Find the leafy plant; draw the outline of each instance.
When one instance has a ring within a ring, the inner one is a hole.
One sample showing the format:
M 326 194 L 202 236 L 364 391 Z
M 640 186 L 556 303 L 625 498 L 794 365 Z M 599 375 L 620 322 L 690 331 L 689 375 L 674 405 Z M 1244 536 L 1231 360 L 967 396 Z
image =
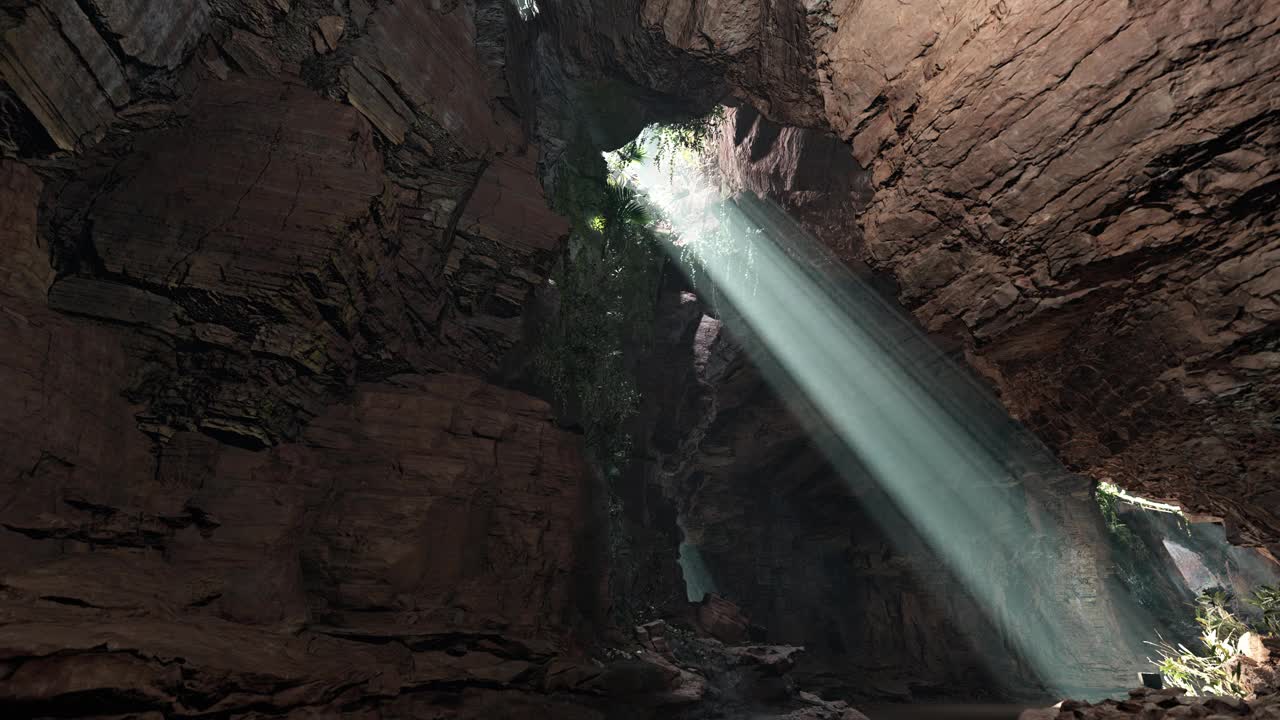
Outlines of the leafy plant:
M 1097 494 L 1101 504 L 1103 496 L 1111 499 L 1114 505 L 1114 500 L 1121 500 L 1148 510 L 1176 514 L 1183 517 L 1182 509 L 1175 505 L 1159 502 L 1131 494 L 1111 482 L 1102 481 L 1097 484 Z
M 713 137 L 716 129 L 725 116 L 725 109 L 719 105 L 710 113 L 701 117 L 669 123 L 651 125 L 641 136 L 641 141 L 653 147 L 653 159 L 656 164 L 667 168 L 669 172 L 673 172 L 675 159 L 682 157 L 686 159 L 700 155 L 705 151 L 709 140 Z
M 1204 632 L 1220 639 L 1234 650 L 1235 644 L 1239 637 L 1251 629 L 1237 617 L 1232 607 L 1232 597 L 1220 587 L 1204 591 L 1197 599 L 1197 607 L 1196 620 Z
M 1264 586 L 1256 589 L 1246 601 L 1250 604 L 1260 609 L 1262 614 L 1258 629 L 1269 635 L 1280 635 L 1280 588 L 1273 586 Z
M 572 223 L 569 246 L 551 277 L 559 298 L 559 311 L 543 330 L 534 360 L 535 370 L 560 401 L 577 408 L 589 446 L 603 458 L 625 459 L 630 443 L 624 426 L 639 405 L 640 396 L 630 364 L 649 342 L 658 283 L 666 257 L 663 246 L 671 241 L 662 231 L 659 216 L 644 196 L 629 183 L 624 169 L 648 161 L 674 168 L 673 161 L 703 152 L 724 112 L 719 109 L 706 117 L 647 127 L 637 139 L 606 156 L 583 154 L 569 158 L 556 177 L 555 205 Z
M 539 377 L 552 389 L 558 400 L 577 409 L 589 446 L 606 465 L 623 463 L 631 445 L 623 427 L 639 405 L 640 395 L 627 360 L 646 344 L 663 256 L 652 233 L 653 216 L 635 190 L 606 181 L 603 161 L 585 165 L 586 173 L 563 173 L 559 179 L 556 205 L 572 220 L 569 246 L 551 277 L 559 298 L 559 311 L 543 330 L 533 363 Z
M 1241 680 L 1242 664 L 1235 662 L 1238 637 L 1251 630 L 1249 626 L 1238 618 L 1233 609 L 1231 596 L 1225 590 L 1213 589 L 1201 594 L 1196 600 L 1196 620 L 1202 629 L 1201 640 L 1204 654 L 1191 650 L 1182 644 L 1174 645 L 1162 640 L 1147 643 L 1154 647 L 1160 656 L 1160 661 L 1153 661 L 1169 685 L 1184 688 L 1192 695 L 1227 695 L 1242 697 L 1249 693 Z
M 643 144 L 637 139 L 611 153 L 606 153 L 606 159 L 611 173 L 618 173 L 633 164 L 641 163 L 646 159 L 648 154 Z
M 650 160 L 655 147 L 662 153 L 691 152 L 710 136 L 711 124 L 708 120 L 671 129 L 651 128 L 638 139 L 607 155 L 570 151 L 565 162 L 554 168 L 554 207 L 571 220 L 570 241 L 550 276 L 558 310 L 543 324 L 532 362 L 536 376 L 583 426 L 591 458 L 605 481 L 608 505 L 609 586 L 618 625 L 635 624 L 630 600 L 636 579 L 646 571 L 636 563 L 632 522 L 625 514 L 622 487 L 633 452 L 629 428 L 642 399 L 634 371 L 652 340 L 655 304 L 670 242 L 662 221 L 647 196 L 631 183 L 625 169 Z M 598 93 L 602 106 L 609 106 L 609 92 Z
M 1151 644 L 1161 656 L 1161 660 L 1155 663 L 1167 685 L 1184 689 L 1191 695 L 1215 695 L 1242 697 L 1248 694 L 1241 681 L 1241 665 L 1229 663 L 1232 657 L 1215 651 L 1206 656 L 1199 655 L 1181 644 L 1174 646 L 1162 640 Z
M 722 278 L 737 274 L 759 283 L 754 274 L 756 239 L 764 230 L 748 220 L 732 200 L 725 200 L 710 189 L 699 165 L 724 115 L 724 108 L 719 107 L 706 116 L 676 123 L 652 125 L 645 129 L 637 140 L 607 155 L 608 164 L 618 185 L 627 186 L 640 176 L 632 174 L 638 165 L 646 164 L 667 170 L 668 181 L 654 196 L 663 213 L 652 221 L 658 227 L 669 227 L 672 219 L 679 219 L 679 236 L 667 239 L 675 248 L 679 262 L 693 285 L 706 294 L 706 299 L 715 305 L 719 288 L 712 282 L 699 286 L 698 277 L 709 268 Z

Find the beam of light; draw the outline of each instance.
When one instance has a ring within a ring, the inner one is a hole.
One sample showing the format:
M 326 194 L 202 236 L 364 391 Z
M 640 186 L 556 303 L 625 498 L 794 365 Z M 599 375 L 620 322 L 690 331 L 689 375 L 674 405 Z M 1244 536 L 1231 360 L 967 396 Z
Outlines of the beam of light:
M 960 581 L 1010 645 L 1050 691 L 1081 694 L 1109 693 L 1130 686 L 1145 662 L 1141 639 L 1155 634 L 1151 619 L 1112 580 L 1101 517 L 1084 480 L 1069 474 L 975 382 L 930 343 L 903 312 L 892 306 L 784 213 L 754 199 L 722 202 L 719 190 L 688 167 L 675 172 L 643 160 L 626 168 L 627 177 L 660 211 L 678 241 L 674 252 L 703 274 L 721 299 L 722 319 L 740 335 L 749 335 L 765 352 L 752 358 L 777 386 L 795 388 L 822 417 L 841 447 L 827 451 L 851 485 L 869 474 Z M 974 646 L 993 646 L 988 637 Z
M 686 597 L 691 602 L 701 602 L 707 594 L 717 592 L 715 584 L 698 547 L 687 542 L 682 542 L 679 547 L 679 561 L 686 589 Z
M 1159 502 L 1131 494 L 1113 483 L 1103 481 L 1098 484 L 1098 491 L 1111 495 L 1131 504 L 1149 511 L 1173 514 L 1183 516 L 1184 514 L 1180 506 Z

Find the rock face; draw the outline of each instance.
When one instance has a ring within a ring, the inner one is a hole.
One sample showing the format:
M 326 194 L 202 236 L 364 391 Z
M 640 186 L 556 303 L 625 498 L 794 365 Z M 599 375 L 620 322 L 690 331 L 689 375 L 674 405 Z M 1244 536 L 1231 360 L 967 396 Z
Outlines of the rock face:
M 520 335 L 522 307 L 567 225 L 550 211 L 533 172 L 536 153 L 482 81 L 495 70 L 478 57 L 473 7 L 383 6 L 295 2 L 78 3 L 49 1 L 1 8 L 0 73 L 26 115 L 17 143 L 39 128 L 63 152 L 32 163 L 0 160 L 0 329 L 0 556 L 0 705 L 15 716 L 305 715 L 600 718 L 590 695 L 576 688 L 552 697 L 542 680 L 558 656 L 577 657 L 594 636 L 603 607 L 603 569 L 584 531 L 599 510 L 578 435 L 557 427 L 547 403 L 485 381 Z M 337 101 L 362 89 L 347 82 L 353 66 L 405 73 L 409 67 L 464 75 L 453 87 L 432 79 L 382 98 L 404 114 L 402 135 L 388 135 L 379 109 Z M 447 32 L 457 45 L 376 43 L 389 28 L 401 33 Z M 326 53 L 315 57 L 307 35 L 319 20 Z M 415 53 L 412 58 L 385 58 L 388 49 Z
M 495 384 L 568 226 L 550 210 L 540 180 L 555 181 L 581 154 L 622 145 L 647 122 L 704 110 L 728 94 L 741 105 L 720 160 L 733 184 L 781 200 L 844 257 L 898 281 L 900 299 L 1001 389 L 1004 402 L 1075 468 L 1226 518 L 1236 538 L 1277 550 L 1277 296 L 1275 45 L 1280 9 L 1265 0 L 1201 2 L 1098 0 L 1049 8 L 1033 2 L 565 0 L 526 22 L 505 0 L 144 0 L 6 0 L 0 13 L 0 559 L 0 701 L 25 716 L 671 717 L 727 713 L 851 719 L 853 710 L 800 695 L 782 678 L 790 650 L 726 648 L 706 639 L 645 645 L 626 657 L 591 657 L 613 598 L 600 545 L 606 508 L 574 434 L 558 427 L 544 402 Z M 688 535 L 726 571 L 715 580 L 773 633 L 823 639 L 812 662 L 873 647 L 895 668 L 917 667 L 919 684 L 972 683 L 970 662 L 907 568 L 943 583 L 940 567 L 924 551 L 894 555 L 870 522 L 837 536 L 861 505 L 824 475 L 819 455 L 751 370 L 716 354 L 695 300 L 665 288 L 666 342 L 640 384 L 653 392 L 636 425 L 647 443 L 625 509 L 639 555 L 623 585 L 636 601 L 672 600 L 677 505 Z M 825 586 L 819 562 L 793 564 L 765 543 L 769 539 L 878 580 L 858 588 Z M 785 479 L 776 498 L 738 480 L 761 467 Z M 820 629 L 835 601 L 859 608 L 860 623 Z M 813 596 L 764 592 L 818 580 Z M 945 596 L 955 617 L 972 617 L 971 600 Z M 738 619 L 707 619 L 736 643 Z M 697 376 L 711 368 L 728 380 L 715 391 Z M 814 504 L 833 514 L 809 523 Z
M 854 267 L 868 266 L 892 282 L 899 298 L 944 347 L 956 349 L 1000 391 L 1005 406 L 1044 439 L 1072 468 L 1225 519 L 1231 539 L 1276 550 L 1274 408 L 1275 368 L 1267 364 L 1273 342 L 1277 234 L 1273 156 L 1280 134 L 1269 98 L 1280 75 L 1274 54 L 1255 52 L 1276 39 L 1276 12 L 1252 2 L 1215 5 L 1096 3 L 1047 11 L 1030 3 L 907 4 L 831 2 L 808 5 L 816 87 L 824 100 L 818 121 L 808 105 L 732 109 L 720 134 L 717 161 L 730 190 L 748 190 L 777 201 Z M 731 524 L 719 547 L 735 555 L 730 539 L 777 513 L 771 501 L 761 517 Z M 708 511 L 744 505 L 736 493 L 733 500 L 706 500 Z M 773 471 L 791 485 L 800 469 Z M 776 420 L 756 421 L 777 437 Z M 740 87 L 736 95 L 750 103 L 752 87 Z M 804 510 L 796 528 L 814 525 Z
M 706 318 L 696 346 L 705 353 L 699 376 L 713 398 L 695 450 L 683 465 L 667 465 L 665 481 L 676 499 L 685 546 L 684 571 L 690 586 L 709 591 L 698 610 L 698 620 L 713 633 L 756 634 L 770 642 L 803 644 L 808 652 L 798 660 L 796 679 L 808 688 L 822 688 L 838 696 L 880 701 L 944 697 L 955 701 L 1042 695 L 1042 681 L 1088 693 L 1111 692 L 1142 663 L 1143 649 L 1128 632 L 1141 611 L 1120 590 L 1089 481 L 1042 462 L 1033 450 L 1019 451 L 1017 432 L 1009 434 L 1009 464 L 1021 466 L 1012 482 L 1018 489 L 1017 518 L 990 514 L 991 538 L 976 538 L 979 545 L 1025 524 L 1018 534 L 1021 552 L 1058 571 L 1047 577 L 1022 575 L 1018 559 L 989 553 L 980 575 L 997 590 L 1002 606 L 991 607 L 991 596 L 974 597 L 854 452 L 841 449 L 818 413 L 768 370 L 755 338 L 725 309 L 725 324 Z M 1061 663 L 1054 678 L 1043 678 L 1007 632 L 1025 633 L 1038 607 L 1056 607 L 1071 636 L 1054 649 Z M 1006 632 L 997 617 L 1007 611 L 1020 624 Z M 941 384 L 960 385 L 956 377 L 942 377 Z M 974 429 L 986 421 L 973 417 Z
M 487 138 L 455 137 L 412 108 L 429 100 L 399 99 L 419 130 L 383 150 L 378 116 L 324 97 L 287 72 L 293 46 L 281 41 L 271 47 L 280 76 L 264 77 L 260 66 L 243 73 L 230 71 L 246 42 L 230 25 L 221 22 L 201 51 L 177 76 L 153 70 L 145 81 L 182 93 L 177 101 L 141 98 L 130 109 L 131 127 L 50 170 L 43 202 L 43 229 L 59 275 L 49 292 L 49 305 L 63 312 L 154 329 L 143 365 L 126 386 L 132 399 L 148 406 L 147 431 L 162 435 L 188 429 L 214 433 L 243 446 L 265 447 L 297 437 L 302 427 L 357 379 L 410 371 L 464 369 L 480 375 L 492 371 L 520 335 L 520 311 L 566 224 L 549 211 L 533 174 L 535 150 L 525 150 L 510 117 L 495 109 Z M 435 22 L 435 15 L 385 18 L 376 12 L 366 19 L 372 31 L 387 22 L 403 29 Z M 300 9 L 282 19 L 276 33 L 303 32 Z M 328 69 L 328 94 L 341 95 L 345 70 Z M 462 9 L 450 14 L 464 38 L 475 36 Z M 358 64 L 373 46 L 358 38 L 348 62 Z M 412 60 L 423 67 L 443 60 L 428 53 Z M 305 57 L 309 68 L 330 61 Z M 10 54 L 17 62 L 24 57 L 16 45 Z M 485 97 L 470 100 L 482 112 Z M 485 72 L 473 58 L 477 78 Z
M 130 329 L 68 317 L 48 309 L 38 283 L 43 257 L 33 257 L 36 178 L 21 166 L 5 163 L 5 206 L 20 209 L 6 237 L 5 276 L 29 282 L 6 284 L 3 415 L 5 478 L 0 526 L 5 529 L 0 641 L 6 669 L 0 699 L 25 714 L 157 711 L 164 713 L 318 710 L 365 702 L 404 708 L 472 694 L 477 718 L 489 707 L 544 707 L 523 696 L 537 690 L 536 669 L 565 644 L 591 602 L 591 581 L 582 577 L 575 530 L 591 496 L 576 437 L 554 427 L 546 403 L 461 375 L 395 375 L 380 383 L 359 383 L 344 401 L 329 405 L 298 441 L 260 452 L 228 445 L 207 434 L 180 431 L 159 444 L 137 429 L 140 407 L 118 394 L 141 362 L 130 354 L 139 341 Z
M 847 253 L 857 239 L 856 222 L 849 222 L 864 210 L 870 198 L 870 176 L 857 163 L 849 146 L 830 133 L 819 130 L 780 126 L 749 106 L 727 109 L 717 145 L 716 166 L 727 189 L 750 192 L 777 202 L 793 216 L 820 234 L 834 248 Z
M 853 709 L 798 693 L 786 677 L 798 648 L 729 647 L 679 626 L 645 633 L 647 646 L 610 651 L 602 644 L 612 603 L 602 528 L 606 507 L 577 435 L 558 425 L 547 402 L 494 383 L 509 351 L 522 347 L 525 304 L 544 279 L 569 225 L 551 211 L 539 180 L 539 155 L 510 96 L 528 83 L 506 67 L 521 41 L 512 5 L 495 2 L 390 3 L 265 0 L 162 2 L 6 2 L 0 12 L 4 158 L 0 165 L 0 607 L 0 708 L 13 716 L 581 718 L 702 717 L 730 712 L 761 717 L 857 720 Z M 675 595 L 674 515 L 663 515 L 640 561 L 665 568 L 664 589 Z M 679 385 L 652 399 L 657 408 L 683 403 Z M 682 338 L 694 311 L 665 331 Z M 682 434 L 656 441 L 676 449 Z
M 1109 0 L 1046 9 L 1036 2 L 963 3 L 824 2 L 807 4 L 813 86 L 822 94 L 820 111 L 805 103 L 761 107 L 776 123 L 824 128 L 852 145 L 856 185 L 866 182 L 865 205 L 826 225 L 861 228 L 861 237 L 826 237 L 835 249 L 897 279 L 901 298 L 928 329 L 966 348 L 971 364 L 1000 389 L 1005 405 L 1047 441 L 1072 467 L 1225 519 L 1237 540 L 1274 549 L 1280 526 L 1272 478 L 1276 477 L 1274 336 L 1277 297 L 1276 148 L 1280 135 L 1271 97 L 1280 71 L 1275 45 L 1278 8 L 1264 1 L 1136 4 Z M 793 145 L 775 128 L 772 149 L 759 145 L 760 132 L 741 120 L 733 131 L 741 139 L 754 133 L 748 160 L 730 158 L 749 188 L 754 166 L 801 161 Z M 763 190 L 782 199 L 794 191 L 776 172 Z M 698 11 L 700 19 L 729 16 L 715 3 Z M 839 188 L 852 184 L 842 171 L 830 176 Z M 743 84 L 738 94 L 749 101 L 755 86 Z M 675 42 L 693 50 L 692 34 Z
M 553 427 L 544 404 L 464 376 L 398 376 L 386 384 L 360 384 L 349 402 L 334 406 L 310 425 L 302 441 L 259 452 L 225 446 L 204 435 L 180 432 L 152 456 L 140 441 L 132 452 L 98 433 L 131 425 L 130 407 L 110 398 L 82 410 L 79 437 L 44 437 L 45 425 L 11 412 L 4 419 L 5 434 L 19 437 L 35 458 L 5 453 L 29 470 L 5 487 L 5 588 L 0 646 L 11 671 L 0 686 L 0 700 L 38 715 L 65 709 L 185 714 L 215 708 L 226 713 L 336 709 L 357 702 L 394 706 L 478 693 L 480 707 L 509 702 L 484 696 L 512 692 L 514 703 L 537 688 L 536 677 L 552 653 L 563 650 L 577 617 L 579 582 L 574 530 L 586 493 L 577 439 Z M 70 373 L 45 366 L 44 382 L 55 383 Z

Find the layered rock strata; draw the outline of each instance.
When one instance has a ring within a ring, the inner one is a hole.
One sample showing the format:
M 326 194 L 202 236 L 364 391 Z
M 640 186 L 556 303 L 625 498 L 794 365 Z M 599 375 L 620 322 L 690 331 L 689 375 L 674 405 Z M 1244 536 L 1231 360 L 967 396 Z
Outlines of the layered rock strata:
M 666 656 L 636 642 L 629 627 L 603 645 L 609 609 L 601 485 L 585 463 L 580 436 L 559 426 L 545 401 L 491 383 L 525 333 L 524 307 L 544 279 L 569 225 L 550 211 L 515 95 L 525 84 L 508 66 L 516 14 L 507 3 L 407 3 L 259 0 L 165 3 L 7 2 L 0 12 L 4 160 L 0 164 L 4 350 L 0 352 L 0 545 L 0 706 L 20 716 L 666 717 L 749 712 L 765 717 L 854 719 L 848 707 L 800 695 L 785 677 L 797 650 L 728 646 L 684 632 L 696 653 Z
M 1093 2 L 1053 6 L 1006 0 L 947 4 L 823 2 L 806 4 L 804 42 L 794 43 L 809 74 L 797 80 L 791 65 L 768 76 L 788 88 L 807 83 L 818 100 L 765 105 L 737 114 L 725 152 L 744 186 L 796 201 L 796 176 L 839 190 L 823 200 L 833 208 L 813 224 L 833 248 L 896 279 L 900 298 L 931 332 L 965 348 L 970 363 L 1000 389 L 1005 405 L 1054 448 L 1071 467 L 1224 519 L 1237 541 L 1277 550 L 1275 413 L 1277 232 L 1275 151 L 1280 133 L 1272 98 L 1280 70 L 1274 47 L 1280 22 L 1274 3 Z M 768 2 L 738 6 L 650 2 L 666 20 L 654 22 L 676 46 L 714 55 L 717 62 L 752 67 L 770 51 L 755 33 Z M 798 146 L 788 125 L 826 130 L 850 145 L 855 171 L 847 158 L 813 176 L 810 160 L 831 143 L 818 132 Z M 756 84 L 741 83 L 737 95 L 750 103 Z

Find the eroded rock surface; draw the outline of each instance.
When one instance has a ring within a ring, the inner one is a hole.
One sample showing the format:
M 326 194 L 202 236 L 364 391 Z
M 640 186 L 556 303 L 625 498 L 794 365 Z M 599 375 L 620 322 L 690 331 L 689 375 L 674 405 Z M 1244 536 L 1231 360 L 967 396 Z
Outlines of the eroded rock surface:
M 520 335 L 520 313 L 567 224 L 550 211 L 534 174 L 537 152 L 487 93 L 489 68 L 476 55 L 471 6 L 427 6 L 404 18 L 395 7 L 341 3 L 343 32 L 335 29 L 332 3 L 222 2 L 190 3 L 9 3 L 4 9 L 3 78 L 38 127 L 63 151 L 28 163 L 1 160 L 0 370 L 0 705 L 12 716 L 296 716 L 601 717 L 602 700 L 577 688 L 551 694 L 543 683 L 548 665 L 592 643 L 603 601 L 602 571 L 581 531 L 597 507 L 579 436 L 557 426 L 547 403 L 485 381 Z M 368 38 L 391 26 L 403 33 L 451 27 L 457 46 L 425 45 L 412 62 L 465 74 L 450 95 L 392 97 L 407 113 L 402 137 L 388 137 L 376 112 L 346 103 L 343 67 L 387 62 Z M 325 59 L 302 40 L 323 19 Z
M 560 426 L 546 402 L 492 383 L 509 352 L 522 346 L 525 306 L 544 279 L 569 225 L 551 211 L 539 179 L 541 154 L 513 100 L 530 68 L 508 68 L 514 9 L 506 3 L 225 0 L 157 3 L 7 2 L 0 11 L 6 158 L 0 162 L 0 380 L 0 707 L 15 716 L 593 718 L 703 717 L 737 711 L 755 716 L 851 720 L 854 710 L 798 693 L 785 676 L 798 649 L 733 648 L 684 630 L 681 644 L 705 649 L 689 657 L 634 644 L 629 628 L 602 641 L 611 607 L 598 530 L 604 507 L 577 434 Z M 646 557 L 676 576 L 668 515 Z M 684 402 L 676 386 L 658 404 Z
M 813 224 L 816 231 L 857 225 L 859 238 L 824 236 L 840 252 L 896 278 L 902 299 L 930 330 L 966 346 L 972 363 L 1000 389 L 1006 406 L 1050 444 L 1070 466 L 1225 519 L 1237 540 L 1273 548 L 1279 529 L 1272 479 L 1277 476 L 1275 353 L 1277 238 L 1275 149 L 1280 138 L 1273 100 L 1280 59 L 1274 51 L 1280 24 L 1275 3 L 1092 2 L 1053 6 L 1006 0 L 950 3 L 819 2 L 806 5 L 823 110 L 817 123 L 809 106 L 771 105 L 765 113 L 783 125 L 820 126 L 849 142 L 867 185 L 866 206 Z M 779 135 L 770 150 L 752 145 L 751 158 L 729 158 L 751 188 L 753 167 L 771 153 L 777 166 L 798 161 L 794 147 Z M 766 191 L 784 201 L 793 189 L 776 172 Z M 740 140 L 753 131 L 741 124 L 733 130 Z M 830 178 L 848 187 L 845 173 Z
M 902 301 L 1001 389 L 1004 402 L 1074 467 L 1227 519 L 1237 539 L 1277 549 L 1276 328 L 1276 5 L 1265 0 L 1044 3 L 1016 0 L 931 3 L 578 0 L 547 4 L 527 23 L 501 0 L 398 2 L 307 0 L 11 0 L 0 4 L 0 280 L 0 545 L 0 696 L 23 714 L 346 714 L 353 717 L 645 717 L 671 699 L 690 717 L 716 711 L 704 689 L 740 669 L 716 653 L 704 676 L 650 646 L 640 661 L 585 653 L 610 605 L 593 528 L 603 508 L 574 435 L 557 427 L 542 401 L 490 384 L 525 332 L 524 313 L 566 231 L 541 188 L 581 152 L 620 146 L 647 122 L 704 110 L 729 95 L 744 105 L 720 157 L 735 184 L 780 199 L 845 258 L 897 280 Z M 634 526 L 649 533 L 627 589 L 672 599 L 672 496 L 685 503 L 699 540 L 723 556 L 726 586 L 801 585 L 820 575 L 815 563 L 787 564 L 761 543 L 762 570 L 731 545 L 764 508 L 741 501 L 734 468 L 767 468 L 794 481 L 779 488 L 782 502 L 846 511 L 844 490 L 820 479 L 817 458 L 746 369 L 721 399 L 688 376 L 720 361 L 681 293 L 671 292 L 670 339 L 646 383 L 680 372 L 638 421 L 652 452 L 635 469 Z M 828 523 L 792 524 L 775 536 L 892 578 L 855 599 L 876 620 L 823 633 L 850 647 L 881 647 L 951 683 L 959 669 L 938 659 L 959 648 L 875 532 L 835 538 Z M 810 633 L 781 595 L 765 594 L 746 614 L 780 632 Z M 788 691 L 767 699 L 791 717 L 850 717 Z

